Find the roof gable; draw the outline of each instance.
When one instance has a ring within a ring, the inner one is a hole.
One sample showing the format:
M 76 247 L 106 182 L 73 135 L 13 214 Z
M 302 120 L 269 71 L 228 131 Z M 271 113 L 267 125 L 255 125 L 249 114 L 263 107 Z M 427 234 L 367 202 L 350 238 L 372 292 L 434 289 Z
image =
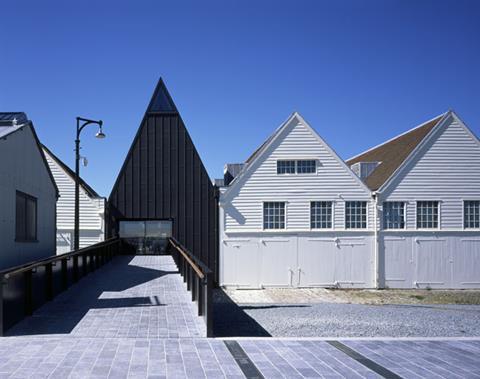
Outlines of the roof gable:
M 338 155 L 302 117 L 298 112 L 295 112 L 282 124 L 275 131 L 246 161 L 245 164 L 240 172 L 234 179 L 228 188 L 224 191 L 224 196 L 227 197 L 229 193 L 234 193 L 234 188 L 241 186 L 245 179 L 255 168 L 257 162 L 262 160 L 266 155 L 271 145 L 275 145 L 280 139 L 284 140 L 296 126 L 300 124 L 304 126 L 311 134 L 346 171 L 366 192 L 371 192 L 362 181 L 358 178 Z
M 72 179 L 75 180 L 75 172 L 71 169 L 55 155 L 44 145 L 42 143 L 42 147 L 45 153 L 49 155 L 65 173 L 67 175 Z M 91 187 L 79 176 L 79 183 L 81 187 L 90 198 L 103 198 Z
M 386 183 L 412 153 L 439 123 L 447 114 L 442 114 L 427 122 L 378 146 L 373 148 L 350 159 L 346 162 L 350 166 L 359 162 L 381 162 L 365 180 L 366 185 L 373 191 L 377 190 Z

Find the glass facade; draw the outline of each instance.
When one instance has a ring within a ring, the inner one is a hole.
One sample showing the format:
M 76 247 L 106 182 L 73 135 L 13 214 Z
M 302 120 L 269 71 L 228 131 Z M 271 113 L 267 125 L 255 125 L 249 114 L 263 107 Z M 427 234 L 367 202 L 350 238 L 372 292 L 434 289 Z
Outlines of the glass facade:
M 135 254 L 161 254 L 165 253 L 168 241 L 168 237 L 172 236 L 172 220 L 158 220 L 132 221 L 128 221 L 120 221 L 119 226 L 119 236 L 134 250 Z

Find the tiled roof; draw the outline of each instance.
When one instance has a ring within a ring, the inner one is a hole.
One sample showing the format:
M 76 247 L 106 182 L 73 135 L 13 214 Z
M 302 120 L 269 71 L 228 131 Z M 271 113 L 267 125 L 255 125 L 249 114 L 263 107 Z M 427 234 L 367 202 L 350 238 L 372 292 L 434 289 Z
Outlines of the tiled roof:
M 374 191 L 379 189 L 392 175 L 429 133 L 439 122 L 445 116 L 443 114 L 397 137 L 363 153 L 345 162 L 350 166 L 359 162 L 380 162 L 376 169 L 364 180 L 367 186 Z

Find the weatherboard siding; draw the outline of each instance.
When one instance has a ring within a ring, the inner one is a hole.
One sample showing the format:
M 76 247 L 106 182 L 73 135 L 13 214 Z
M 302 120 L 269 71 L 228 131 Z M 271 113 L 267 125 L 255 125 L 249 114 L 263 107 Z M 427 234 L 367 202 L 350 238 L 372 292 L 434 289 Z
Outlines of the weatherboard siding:
M 339 231 L 345 228 L 345 201 L 352 200 L 367 201 L 369 210 L 368 221 L 369 228 L 373 228 L 372 222 L 374 209 L 371 203 L 371 196 L 368 191 L 355 180 L 354 174 L 344 167 L 310 131 L 307 127 L 294 119 L 295 125 L 291 128 L 286 128 L 272 146 L 266 151 L 265 158 L 253 163 L 255 166 L 248 177 L 242 178 L 238 192 L 229 195 L 225 205 L 225 232 L 250 231 L 261 231 L 263 227 L 263 201 L 286 201 L 286 231 L 304 231 L 310 229 L 310 201 L 334 201 L 334 228 Z M 317 159 L 317 173 L 313 174 L 277 175 L 277 159 L 296 159 Z
M 20 130 L 16 131 L 0 140 L 0 161 L 4 163 L 0 167 L 0 239 L 1 243 L 0 252 L 0 270 L 44 258 L 55 254 L 55 215 L 56 189 L 44 161 L 30 125 L 26 125 Z M 16 191 L 20 191 L 37 198 L 37 242 L 15 242 L 16 214 Z
M 75 198 L 75 183 L 73 178 L 65 172 L 59 164 L 44 150 L 46 158 L 59 190 L 60 196 L 57 202 L 57 253 L 63 253 L 71 250 L 73 241 Z M 105 198 L 92 198 L 88 196 L 84 189 L 80 186 L 79 196 L 80 204 L 80 233 L 79 244 L 80 248 L 85 247 L 104 240 L 104 210 Z
M 384 201 L 407 201 L 407 229 L 416 229 L 416 201 L 423 200 L 440 200 L 440 223 L 441 229 L 456 230 L 463 230 L 463 200 L 480 200 L 480 144 L 460 123 L 456 117 L 451 116 L 443 126 L 437 130 L 430 142 L 421 148 L 419 157 L 413 160 L 407 165 L 405 174 L 400 174 L 398 179 L 393 182 L 391 187 L 382 197 Z

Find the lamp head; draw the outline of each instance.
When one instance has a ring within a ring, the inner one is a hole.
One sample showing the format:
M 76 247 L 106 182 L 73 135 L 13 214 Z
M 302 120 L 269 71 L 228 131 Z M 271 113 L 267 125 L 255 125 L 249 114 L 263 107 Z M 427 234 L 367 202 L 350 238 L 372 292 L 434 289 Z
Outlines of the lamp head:
M 102 121 L 99 121 L 99 129 L 95 136 L 97 138 L 102 139 L 106 137 L 106 136 L 103 132 L 103 127 L 102 129 L 103 123 Z

